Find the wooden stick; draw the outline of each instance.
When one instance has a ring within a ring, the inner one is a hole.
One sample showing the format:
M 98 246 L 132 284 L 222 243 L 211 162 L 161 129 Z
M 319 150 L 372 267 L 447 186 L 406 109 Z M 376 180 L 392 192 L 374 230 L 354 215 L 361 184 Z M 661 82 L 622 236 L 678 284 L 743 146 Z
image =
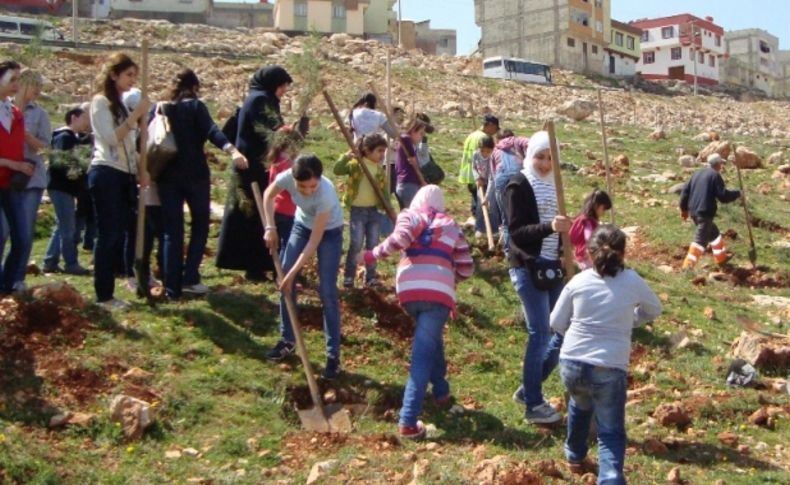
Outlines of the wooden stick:
M 567 216 L 559 155 L 559 148 L 557 144 L 554 122 L 550 120 L 545 123 L 544 127 L 548 133 L 550 142 L 550 147 L 552 158 L 553 172 L 557 201 L 559 215 Z M 573 246 L 570 241 L 568 232 L 561 232 L 560 235 L 562 241 L 563 251 L 563 256 L 567 280 L 571 279 L 575 272 L 575 267 Z
M 359 153 L 353 141 L 353 139 L 348 129 L 343 122 L 335 105 L 331 97 L 325 88 L 322 92 L 325 99 L 348 145 L 354 154 L 358 161 L 363 173 L 371 185 L 379 200 L 384 207 L 385 211 L 393 223 L 397 220 L 397 216 L 388 199 L 382 191 L 375 179 L 368 169 L 363 160 L 361 153 Z
M 143 256 L 145 225 L 145 199 L 142 186 L 138 198 L 138 214 L 136 231 L 135 250 L 135 260 L 141 260 Z M 139 124 L 141 132 L 140 135 L 140 144 L 141 146 L 138 166 L 139 176 L 142 177 L 147 174 L 147 131 L 148 113 L 145 113 L 140 119 Z M 148 38 L 142 39 L 141 54 L 141 99 L 146 99 L 148 92 L 148 53 L 149 49 Z
M 493 251 L 495 247 L 492 228 L 487 204 L 483 204 L 484 196 L 481 186 L 480 188 L 478 185 L 477 190 L 478 200 L 478 204 L 480 204 L 481 210 L 483 214 L 487 238 L 488 246 L 489 251 Z
M 603 100 L 602 91 L 599 87 L 597 91 L 600 117 L 600 124 L 603 147 L 606 173 L 607 191 L 611 200 L 614 201 L 614 195 L 612 181 L 610 161 L 608 152 L 608 148 Z M 612 225 L 616 223 L 614 202 L 612 205 L 610 212 Z
M 386 67 L 386 72 L 387 94 L 385 105 L 387 113 L 393 113 L 393 121 L 394 119 L 394 114 L 392 108 L 392 90 L 391 67 L 391 53 L 389 47 L 387 48 Z M 385 174 L 386 184 L 385 182 L 386 191 L 389 195 L 392 189 L 391 184 L 391 176 L 393 155 L 392 150 L 388 145 L 385 162 Z M 393 126 L 397 131 L 399 127 Z

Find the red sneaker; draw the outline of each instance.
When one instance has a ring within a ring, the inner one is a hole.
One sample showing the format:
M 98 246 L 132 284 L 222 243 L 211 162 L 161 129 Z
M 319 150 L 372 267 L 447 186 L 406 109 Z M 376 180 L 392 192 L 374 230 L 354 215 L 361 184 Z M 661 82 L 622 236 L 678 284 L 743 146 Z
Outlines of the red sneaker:
M 418 440 L 424 438 L 426 434 L 426 429 L 421 421 L 417 421 L 416 426 L 409 426 L 399 425 L 399 436 L 403 439 L 414 440 Z
M 452 404 L 453 399 L 451 393 L 446 396 L 441 398 L 435 398 L 434 401 L 435 406 L 439 407 L 440 408 L 450 408 Z

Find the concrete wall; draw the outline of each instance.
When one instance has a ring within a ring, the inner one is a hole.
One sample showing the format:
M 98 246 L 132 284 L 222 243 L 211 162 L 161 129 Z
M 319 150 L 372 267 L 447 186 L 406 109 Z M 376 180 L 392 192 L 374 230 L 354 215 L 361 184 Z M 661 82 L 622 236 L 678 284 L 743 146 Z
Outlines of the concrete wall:
M 375 36 L 389 33 L 389 21 L 397 19 L 396 13 L 392 10 L 397 0 L 370 0 L 370 4 L 364 15 L 364 30 L 365 34 Z
M 308 0 L 307 5 L 307 21 L 306 30 L 310 31 L 315 30 L 322 33 L 333 33 L 332 1 L 326 0 Z M 274 9 L 274 27 L 282 31 L 302 30 L 294 23 L 294 0 L 278 0 Z M 368 1 L 359 1 L 357 9 L 353 10 L 346 9 L 346 27 L 344 32 L 354 35 L 364 35 L 364 10 L 368 5 Z
M 235 3 L 215 2 L 208 19 L 210 25 L 227 28 L 243 27 L 252 28 L 263 27 L 265 28 L 274 26 L 273 15 L 273 7 L 271 4 L 251 3 Z
M 204 13 L 208 11 L 209 7 L 209 0 L 142 0 L 138 1 L 126 0 L 111 0 L 111 8 L 113 11 L 134 12 L 158 12 L 181 13 Z
M 635 75 L 636 69 L 636 60 L 633 58 L 612 50 L 606 50 L 603 60 L 603 69 L 604 75 L 616 77 L 631 77 Z M 614 59 L 614 65 L 615 69 L 613 73 L 610 70 L 610 57 Z
M 761 29 L 747 29 L 737 31 L 733 31 L 725 33 L 725 46 L 730 56 L 723 69 L 723 78 L 727 83 L 758 88 L 766 92 L 769 96 L 773 94 L 774 86 L 781 74 L 780 64 L 777 60 L 779 49 L 779 41 L 776 37 Z M 762 45 L 768 48 L 769 52 L 762 52 Z

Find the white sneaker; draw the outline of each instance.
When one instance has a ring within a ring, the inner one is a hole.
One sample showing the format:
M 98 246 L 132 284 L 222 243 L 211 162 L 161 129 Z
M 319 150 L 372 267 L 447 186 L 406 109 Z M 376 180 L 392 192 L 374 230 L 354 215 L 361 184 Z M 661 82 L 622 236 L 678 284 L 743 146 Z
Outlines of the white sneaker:
M 135 277 L 128 277 L 126 287 L 127 285 L 127 289 L 133 293 L 136 293 L 138 287 L 137 282 Z
M 201 283 L 185 286 L 181 289 L 185 293 L 193 295 L 205 295 L 209 293 L 210 289 L 205 285 Z
M 163 285 L 162 281 L 161 281 L 157 279 L 152 275 L 150 275 L 149 278 L 149 288 L 161 288 Z
M 128 309 L 132 306 L 128 302 L 118 299 L 114 298 L 103 302 L 98 302 L 97 305 L 106 310 L 111 312 L 114 311 L 123 311 Z
M 562 419 L 562 416 L 556 412 L 552 406 L 549 403 L 545 402 L 525 412 L 525 417 L 528 422 L 535 424 L 550 424 L 558 422 Z

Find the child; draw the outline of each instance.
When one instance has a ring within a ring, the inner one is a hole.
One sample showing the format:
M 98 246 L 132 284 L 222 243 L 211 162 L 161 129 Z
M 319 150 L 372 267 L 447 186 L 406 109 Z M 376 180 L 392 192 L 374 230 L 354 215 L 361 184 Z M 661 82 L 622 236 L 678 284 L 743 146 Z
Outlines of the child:
M 528 148 L 529 138 L 517 136 L 509 129 L 504 129 L 498 137 L 497 145 L 491 156 L 491 175 L 489 181 L 489 193 L 493 186 L 494 198 L 499 214 L 501 226 L 501 241 L 505 255 L 509 256 L 509 234 L 507 218 L 503 200 L 505 188 L 510 178 L 521 171 L 524 158 Z
M 354 137 L 355 144 L 364 136 L 375 134 L 382 130 L 392 139 L 397 138 L 397 129 L 390 124 L 385 114 L 376 110 L 378 102 L 376 96 L 372 93 L 368 92 L 361 96 L 359 100 L 353 105 L 349 115 L 349 124 Z
M 432 383 L 434 402 L 440 406 L 446 406 L 452 401 L 449 386 L 447 381 L 442 332 L 447 319 L 455 312 L 455 283 L 470 277 L 473 271 L 473 263 L 467 243 L 460 228 L 445 212 L 444 200 L 440 187 L 428 184 L 420 189 L 412 201 L 410 207 L 399 214 L 393 234 L 373 250 L 360 255 L 359 263 L 370 264 L 399 250 L 402 258 L 397 271 L 396 290 L 401 304 L 416 321 L 409 378 L 405 389 L 399 424 L 399 435 L 406 439 L 419 439 L 425 435 L 425 426 L 417 418 L 421 412 L 422 402 L 428 383 Z
M 482 126 L 467 137 L 464 143 L 462 157 L 460 162 L 458 179 L 461 184 L 467 187 L 471 196 L 471 210 L 472 216 L 467 222 L 474 222 L 477 211 L 477 194 L 474 177 L 473 168 L 473 158 L 474 152 L 478 149 L 480 140 L 484 135 L 493 136 L 499 132 L 499 121 L 497 117 L 491 114 L 486 114 L 483 118 Z
M 475 237 L 478 239 L 485 237 L 486 230 L 483 210 L 489 211 L 489 218 L 491 223 L 492 229 L 498 228 L 498 217 L 494 218 L 493 204 L 489 203 L 487 192 L 490 173 L 491 159 L 495 146 L 493 137 L 486 135 L 480 139 L 478 147 L 473 156 L 473 171 L 476 182 L 476 190 L 480 188 L 484 196 L 483 200 L 476 206 L 475 229 Z
M 606 212 L 611 209 L 612 203 L 608 194 L 604 191 L 596 189 L 585 198 L 582 211 L 573 222 L 569 233 L 570 241 L 575 246 L 575 254 L 577 262 L 581 270 L 589 269 L 592 266 L 586 246 L 589 239 L 593 232 L 598 226 L 601 219 Z
M 727 190 L 720 173 L 723 167 L 724 161 L 719 154 L 715 153 L 708 157 L 707 161 L 709 166 L 695 173 L 682 190 L 680 201 L 681 218 L 685 221 L 690 214 L 696 226 L 696 231 L 694 240 L 691 244 L 682 266 L 684 270 L 693 269 L 699 259 L 704 253 L 708 244 L 710 244 L 716 264 L 723 265 L 733 256 L 728 253 L 718 228 L 714 222 L 717 210 L 717 200 L 723 203 L 733 202 L 740 197 L 740 192 Z
M 285 132 L 276 134 L 272 147 L 268 155 L 269 169 L 269 184 L 273 184 L 279 174 L 289 170 L 293 164 L 293 160 L 297 155 L 301 139 L 300 134 L 286 130 Z M 288 191 L 283 191 L 274 198 L 274 220 L 279 238 L 278 244 L 280 248 L 284 248 L 287 244 L 294 222 L 296 207 Z
M 427 127 L 426 123 L 419 119 L 414 118 L 408 125 L 400 136 L 400 141 L 396 156 L 396 167 L 397 177 L 396 192 L 401 210 L 409 207 L 412 199 L 420 188 L 421 182 L 418 174 L 419 168 L 419 163 L 416 157 L 416 151 L 415 147 L 422 141 Z
M 285 273 L 280 284 L 281 291 L 294 295 L 295 281 L 300 271 L 314 255 L 318 254 L 319 294 L 323 308 L 324 326 L 326 341 L 327 363 L 321 375 L 325 379 L 334 379 L 341 374 L 340 355 L 340 314 L 337 281 L 342 250 L 343 211 L 337 197 L 334 185 L 328 178 L 322 176 L 323 165 L 316 155 L 301 155 L 296 159 L 292 168 L 279 174 L 274 184 L 268 186 L 264 193 L 265 244 L 276 258 L 280 236 L 274 221 L 274 198 L 283 191 L 287 191 L 297 207 L 294 224 L 288 241 L 281 254 L 282 267 Z M 269 360 L 278 361 L 293 353 L 295 339 L 283 296 L 280 303 L 281 325 L 281 340 L 264 356 Z
M 345 288 L 353 288 L 356 268 L 356 258 L 361 250 L 364 241 L 366 249 L 370 250 L 378 244 L 380 231 L 381 213 L 378 208 L 383 209 L 383 205 L 379 199 L 373 187 L 363 172 L 359 161 L 345 153 L 334 166 L 334 175 L 347 175 L 349 179 L 346 192 L 342 199 L 343 205 L 350 210 L 350 236 L 343 284 Z M 384 158 L 388 143 L 381 135 L 375 134 L 361 137 L 357 144 L 358 151 L 362 156 L 368 170 L 375 180 L 382 194 L 386 194 L 386 184 L 385 173 L 381 163 Z M 375 264 L 366 265 L 365 279 L 367 286 L 374 286 L 378 284 Z
M 624 268 L 626 235 L 612 225 L 601 225 L 592 235 L 588 243 L 588 251 L 593 267 L 580 273 L 566 285 L 551 315 L 551 328 L 565 336 L 560 355 L 562 380 L 570 395 L 565 453 L 571 469 L 575 473 L 585 473 L 590 420 L 595 416 L 598 433 L 598 456 L 599 464 L 598 483 L 624 484 L 623 466 L 626 445 L 625 410 L 627 379 L 632 329 L 657 317 L 662 309 L 660 301 L 636 271 Z

